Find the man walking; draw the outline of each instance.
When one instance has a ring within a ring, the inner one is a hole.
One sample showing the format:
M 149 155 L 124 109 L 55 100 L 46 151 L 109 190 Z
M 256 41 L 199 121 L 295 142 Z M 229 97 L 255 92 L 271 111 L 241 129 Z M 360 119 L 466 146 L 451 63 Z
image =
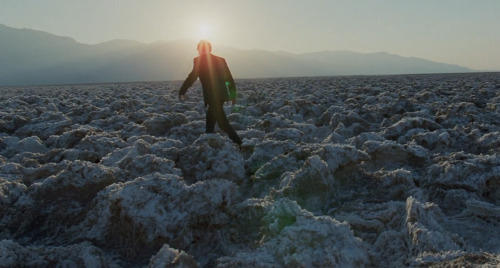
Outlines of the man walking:
M 199 56 L 194 59 L 193 69 L 182 85 L 179 91 L 179 101 L 184 101 L 184 95 L 189 87 L 199 78 L 202 86 L 205 107 L 208 107 L 206 114 L 206 133 L 214 133 L 215 126 L 216 122 L 222 130 L 227 133 L 230 139 L 237 144 L 241 145 L 242 141 L 230 124 L 223 109 L 224 102 L 231 100 L 233 105 L 236 103 L 236 89 L 234 81 L 226 62 L 224 58 L 216 56 L 211 53 L 212 49 L 211 44 L 205 40 L 201 40 L 197 47 Z

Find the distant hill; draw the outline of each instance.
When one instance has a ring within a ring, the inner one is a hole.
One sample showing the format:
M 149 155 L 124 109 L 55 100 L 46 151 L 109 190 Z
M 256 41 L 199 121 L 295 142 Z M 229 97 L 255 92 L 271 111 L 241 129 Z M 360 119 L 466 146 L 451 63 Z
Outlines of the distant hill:
M 128 40 L 115 40 L 95 45 L 82 44 L 68 37 L 61 37 L 40 31 L 12 28 L 0 24 L 0 85 L 71 84 L 76 83 L 117 82 L 148 81 L 183 80 L 192 68 L 192 59 L 196 54 L 196 41 L 184 40 L 146 44 Z M 256 78 L 310 76 L 357 75 L 427 73 L 456 73 L 473 71 L 465 67 L 429 61 L 424 59 L 404 57 L 383 52 L 366 54 L 347 51 L 327 51 L 311 53 L 296 54 L 285 52 L 273 52 L 261 50 L 244 50 L 228 47 L 214 47 L 214 53 L 226 58 L 235 78 Z

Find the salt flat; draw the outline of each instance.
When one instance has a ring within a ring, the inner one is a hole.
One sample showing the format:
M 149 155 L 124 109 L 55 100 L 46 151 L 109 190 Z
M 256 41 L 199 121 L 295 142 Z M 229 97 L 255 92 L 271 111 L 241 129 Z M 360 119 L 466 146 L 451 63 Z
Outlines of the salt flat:
M 142 266 L 161 267 L 170 264 L 186 267 L 357 267 L 472 266 L 496 267 L 500 263 L 500 73 L 472 73 L 468 74 L 447 74 L 238 80 L 239 105 L 225 108 L 231 123 L 243 139 L 241 151 L 222 133 L 204 135 L 205 117 L 199 83 L 189 91 L 187 103 L 179 103 L 176 96 L 181 82 L 160 82 L 0 88 L 0 267 L 24 266 L 119 267 Z

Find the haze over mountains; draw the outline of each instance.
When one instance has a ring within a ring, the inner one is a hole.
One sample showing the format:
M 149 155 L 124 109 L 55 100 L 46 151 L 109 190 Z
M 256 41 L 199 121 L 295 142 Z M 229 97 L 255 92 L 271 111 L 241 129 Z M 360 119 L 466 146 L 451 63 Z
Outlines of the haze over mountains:
M 195 48 L 196 41 L 184 40 L 165 42 L 161 41 L 149 44 L 126 40 L 115 40 L 95 45 L 82 44 L 68 37 L 61 37 L 40 31 L 13 28 L 0 24 L 0 85 L 75 84 L 86 83 L 183 80 L 192 68 L 192 58 L 197 55 Z M 214 53 L 226 58 L 235 78 L 299 77 L 306 76 L 359 75 L 438 73 L 457 73 L 474 71 L 468 68 L 416 58 L 403 57 L 383 52 L 366 54 L 347 51 L 325 51 L 310 53 L 295 54 L 286 52 L 273 52 L 261 50 L 243 50 L 229 47 L 215 46 Z

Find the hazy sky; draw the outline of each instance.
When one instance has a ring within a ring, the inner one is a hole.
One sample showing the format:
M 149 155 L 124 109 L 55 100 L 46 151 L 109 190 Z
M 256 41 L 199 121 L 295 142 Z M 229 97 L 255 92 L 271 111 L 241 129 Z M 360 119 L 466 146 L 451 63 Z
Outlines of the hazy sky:
M 500 70 L 500 0 L 494 0 L 284 0 L 0 0 L 0 23 L 11 27 L 35 29 L 73 38 L 82 43 L 94 44 L 115 39 L 130 39 L 148 43 L 160 40 L 166 41 L 187 38 L 197 40 L 205 36 L 213 42 L 215 51 L 218 44 L 244 49 L 261 49 L 275 51 L 281 50 L 298 53 L 325 50 L 348 50 L 367 53 L 384 51 L 404 56 L 412 56 L 484 70 Z

